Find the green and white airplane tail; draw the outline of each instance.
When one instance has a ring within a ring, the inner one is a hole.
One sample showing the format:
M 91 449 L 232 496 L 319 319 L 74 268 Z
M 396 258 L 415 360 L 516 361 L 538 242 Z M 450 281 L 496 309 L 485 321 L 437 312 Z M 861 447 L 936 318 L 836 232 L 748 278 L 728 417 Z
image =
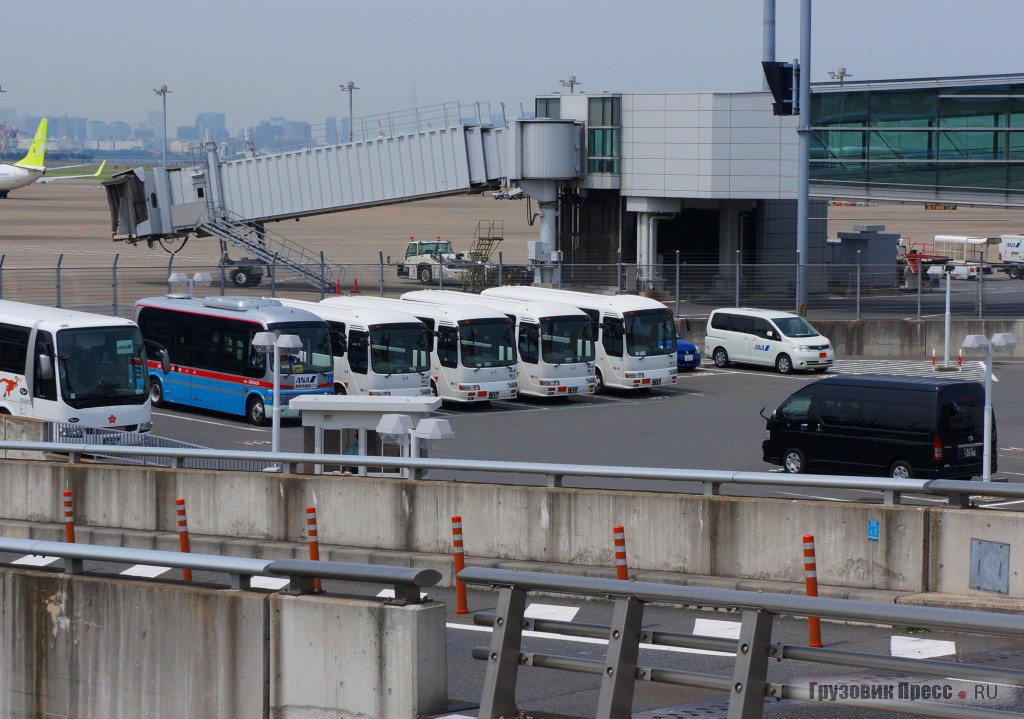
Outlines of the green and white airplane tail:
M 13 164 L 17 166 L 33 169 L 43 169 L 47 126 L 47 118 L 43 118 L 38 127 L 34 139 L 26 156 L 21 160 Z

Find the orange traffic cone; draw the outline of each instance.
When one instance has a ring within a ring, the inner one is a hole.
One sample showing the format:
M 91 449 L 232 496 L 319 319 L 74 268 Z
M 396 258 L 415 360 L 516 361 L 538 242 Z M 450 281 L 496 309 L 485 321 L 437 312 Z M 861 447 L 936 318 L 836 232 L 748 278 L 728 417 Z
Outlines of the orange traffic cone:
M 358 284 L 358 280 L 356 277 L 353 282 L 352 294 L 359 294 Z
M 341 294 L 341 289 L 340 280 L 339 278 L 336 282 L 335 292 L 336 296 Z

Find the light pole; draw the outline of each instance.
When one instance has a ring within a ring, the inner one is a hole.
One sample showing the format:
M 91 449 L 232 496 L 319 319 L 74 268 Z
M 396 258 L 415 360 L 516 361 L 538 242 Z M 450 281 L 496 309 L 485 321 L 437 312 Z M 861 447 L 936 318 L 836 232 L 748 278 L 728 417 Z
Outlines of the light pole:
M 162 97 L 163 115 L 162 149 L 162 166 L 166 168 L 167 131 L 166 95 L 171 92 L 165 84 L 158 89 L 154 89 L 154 93 Z
M 963 348 L 986 349 L 986 376 L 984 388 L 984 403 L 983 458 L 982 481 L 989 481 L 991 477 L 991 464 L 992 412 L 991 395 L 993 346 L 1011 349 L 1017 344 L 1015 336 L 1009 333 L 996 333 L 989 339 L 982 335 L 968 335 L 964 338 Z
M 302 348 L 302 342 L 298 336 L 290 334 L 284 334 L 279 337 L 272 332 L 260 332 L 255 334 L 252 343 L 257 350 L 267 353 L 273 352 L 273 397 L 272 420 L 272 452 L 277 453 L 280 448 L 280 380 L 281 372 L 280 363 L 282 350 L 290 350 L 289 354 L 294 354 L 293 350 L 298 350 Z
M 575 86 L 582 85 L 582 82 L 577 80 L 574 75 L 570 75 L 566 80 L 560 80 L 560 84 L 564 87 L 570 87 L 570 94 L 573 94 Z
M 353 143 L 353 128 L 354 124 L 353 111 L 353 98 L 354 90 L 360 89 L 351 80 L 346 83 L 339 86 L 343 92 L 349 92 L 349 133 L 348 142 Z

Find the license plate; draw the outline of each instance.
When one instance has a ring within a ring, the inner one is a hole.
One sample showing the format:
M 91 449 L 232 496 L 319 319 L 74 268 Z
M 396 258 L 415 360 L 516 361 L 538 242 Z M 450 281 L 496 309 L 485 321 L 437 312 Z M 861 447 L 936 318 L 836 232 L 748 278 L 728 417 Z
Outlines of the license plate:
M 499 397 L 499 392 L 495 391 L 493 391 L 488 393 L 488 398 L 491 399 L 495 399 Z
M 653 379 L 651 383 L 652 385 L 653 386 L 657 386 L 662 384 L 662 379 Z
M 578 393 L 578 387 L 571 386 L 569 387 L 568 388 L 568 393 L 570 394 L 574 394 Z
M 684 361 L 688 362 L 693 361 L 693 355 L 691 354 L 685 354 L 684 357 Z
M 977 447 L 963 447 L 962 450 L 963 457 L 967 458 L 968 457 L 977 457 Z

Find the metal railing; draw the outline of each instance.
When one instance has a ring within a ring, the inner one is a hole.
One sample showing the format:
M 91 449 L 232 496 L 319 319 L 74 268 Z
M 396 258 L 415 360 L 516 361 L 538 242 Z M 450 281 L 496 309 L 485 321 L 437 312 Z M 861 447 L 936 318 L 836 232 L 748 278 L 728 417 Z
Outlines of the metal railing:
M 876 604 L 867 602 L 572 576 L 471 567 L 458 572 L 461 582 L 499 590 L 496 610 L 474 614 L 475 623 L 493 627 L 490 646 L 474 648 L 473 657 L 487 661 L 479 713 L 480 719 L 520 716 L 515 700 L 519 666 L 549 668 L 601 676 L 596 719 L 629 719 L 636 681 L 713 689 L 728 693 L 728 719 L 758 719 L 763 713 L 766 699 L 820 702 L 811 679 L 805 685 L 769 681 L 769 659 L 809 662 L 828 667 L 855 667 L 906 673 L 903 685 L 888 678 L 869 683 L 856 676 L 843 686 L 841 676 L 821 675 L 822 685 L 868 688 L 868 697 L 827 697 L 830 705 L 932 717 L 1001 719 L 1020 716 L 1019 711 L 1004 711 L 982 706 L 973 693 L 959 696 L 957 681 L 1024 687 L 1024 671 L 977 664 L 883 656 L 851 651 L 790 645 L 772 641 L 773 623 L 778 614 L 926 628 L 1024 639 L 1024 617 L 954 609 Z M 645 605 L 653 603 L 730 610 L 742 614 L 738 640 L 647 630 L 642 624 Z M 614 601 L 610 626 L 526 618 L 526 598 L 531 591 Z M 684 647 L 734 655 L 732 673 L 727 676 L 639 665 L 640 646 Z M 523 631 L 528 630 L 608 641 L 604 661 L 521 651 Z M 951 699 L 949 703 L 926 700 L 924 687 L 938 699 Z
M 166 281 L 172 272 L 208 272 L 214 279 L 210 294 L 235 295 L 287 296 L 300 299 L 319 299 L 328 294 L 360 292 L 366 294 L 393 297 L 422 286 L 414 271 L 408 279 L 397 277 L 397 261 L 386 262 L 382 251 L 377 262 L 340 264 L 327 261 L 322 254 L 291 255 L 288 262 L 268 244 L 268 255 L 250 261 L 266 268 L 261 281 L 254 285 L 236 285 L 231 278 L 241 262 L 199 263 L 172 253 L 165 263 L 145 266 L 119 265 L 120 254 L 115 254 L 107 267 L 68 266 L 61 254 L 53 267 L 8 267 L 0 254 L 0 299 L 130 317 L 135 299 L 171 291 Z M 644 267 L 633 264 L 560 264 L 558 275 L 561 288 L 604 293 L 645 293 L 663 301 L 678 316 L 704 316 L 718 307 L 751 306 L 794 312 L 795 270 L 793 264 L 698 264 L 678 262 Z M 822 264 L 808 267 L 808 315 L 826 318 L 943 317 L 946 305 L 945 281 L 905 271 L 896 265 L 860 265 Z M 1024 295 L 1024 283 L 997 273 L 982 276 L 983 280 L 953 280 L 949 302 L 951 316 L 962 318 L 1019 317 Z M 479 291 L 483 286 L 527 283 L 532 267 L 499 256 L 479 282 L 461 283 L 456 268 L 445 267 L 432 275 L 431 286 Z
M 197 460 L 216 460 L 264 463 L 278 467 L 285 473 L 294 473 L 298 466 L 335 465 L 411 469 L 418 478 L 431 469 L 470 473 L 471 477 L 482 473 L 501 475 L 544 476 L 548 488 L 562 487 L 565 477 L 629 479 L 648 481 L 651 486 L 631 491 L 680 491 L 679 486 L 666 487 L 664 483 L 698 482 L 705 496 L 719 495 L 723 485 L 768 486 L 881 491 L 886 504 L 900 504 L 904 494 L 922 494 L 947 497 L 950 504 L 967 507 L 972 496 L 1024 498 L 1024 484 L 959 480 L 813 475 L 793 475 L 774 472 L 743 472 L 674 468 L 621 467 L 617 466 L 428 458 L 409 458 L 332 454 L 260 452 L 216 449 L 125 447 L 102 444 L 71 444 L 48 442 L 0 441 L 0 450 L 15 450 L 66 455 L 68 463 L 78 463 L 85 457 L 146 457 L 167 459 L 169 467 L 182 468 Z M 514 479 L 506 479 L 505 484 L 519 484 Z
M 431 569 L 289 559 L 269 560 L 83 544 L 0 537 L 0 551 L 63 558 L 66 574 L 84 574 L 83 561 L 99 561 L 126 564 L 138 564 L 228 574 L 232 589 L 251 589 L 251 577 L 289 578 L 288 592 L 296 594 L 313 593 L 315 578 L 365 583 L 393 585 L 396 600 L 403 604 L 421 602 L 420 589 L 435 586 L 443 577 L 438 571 Z

